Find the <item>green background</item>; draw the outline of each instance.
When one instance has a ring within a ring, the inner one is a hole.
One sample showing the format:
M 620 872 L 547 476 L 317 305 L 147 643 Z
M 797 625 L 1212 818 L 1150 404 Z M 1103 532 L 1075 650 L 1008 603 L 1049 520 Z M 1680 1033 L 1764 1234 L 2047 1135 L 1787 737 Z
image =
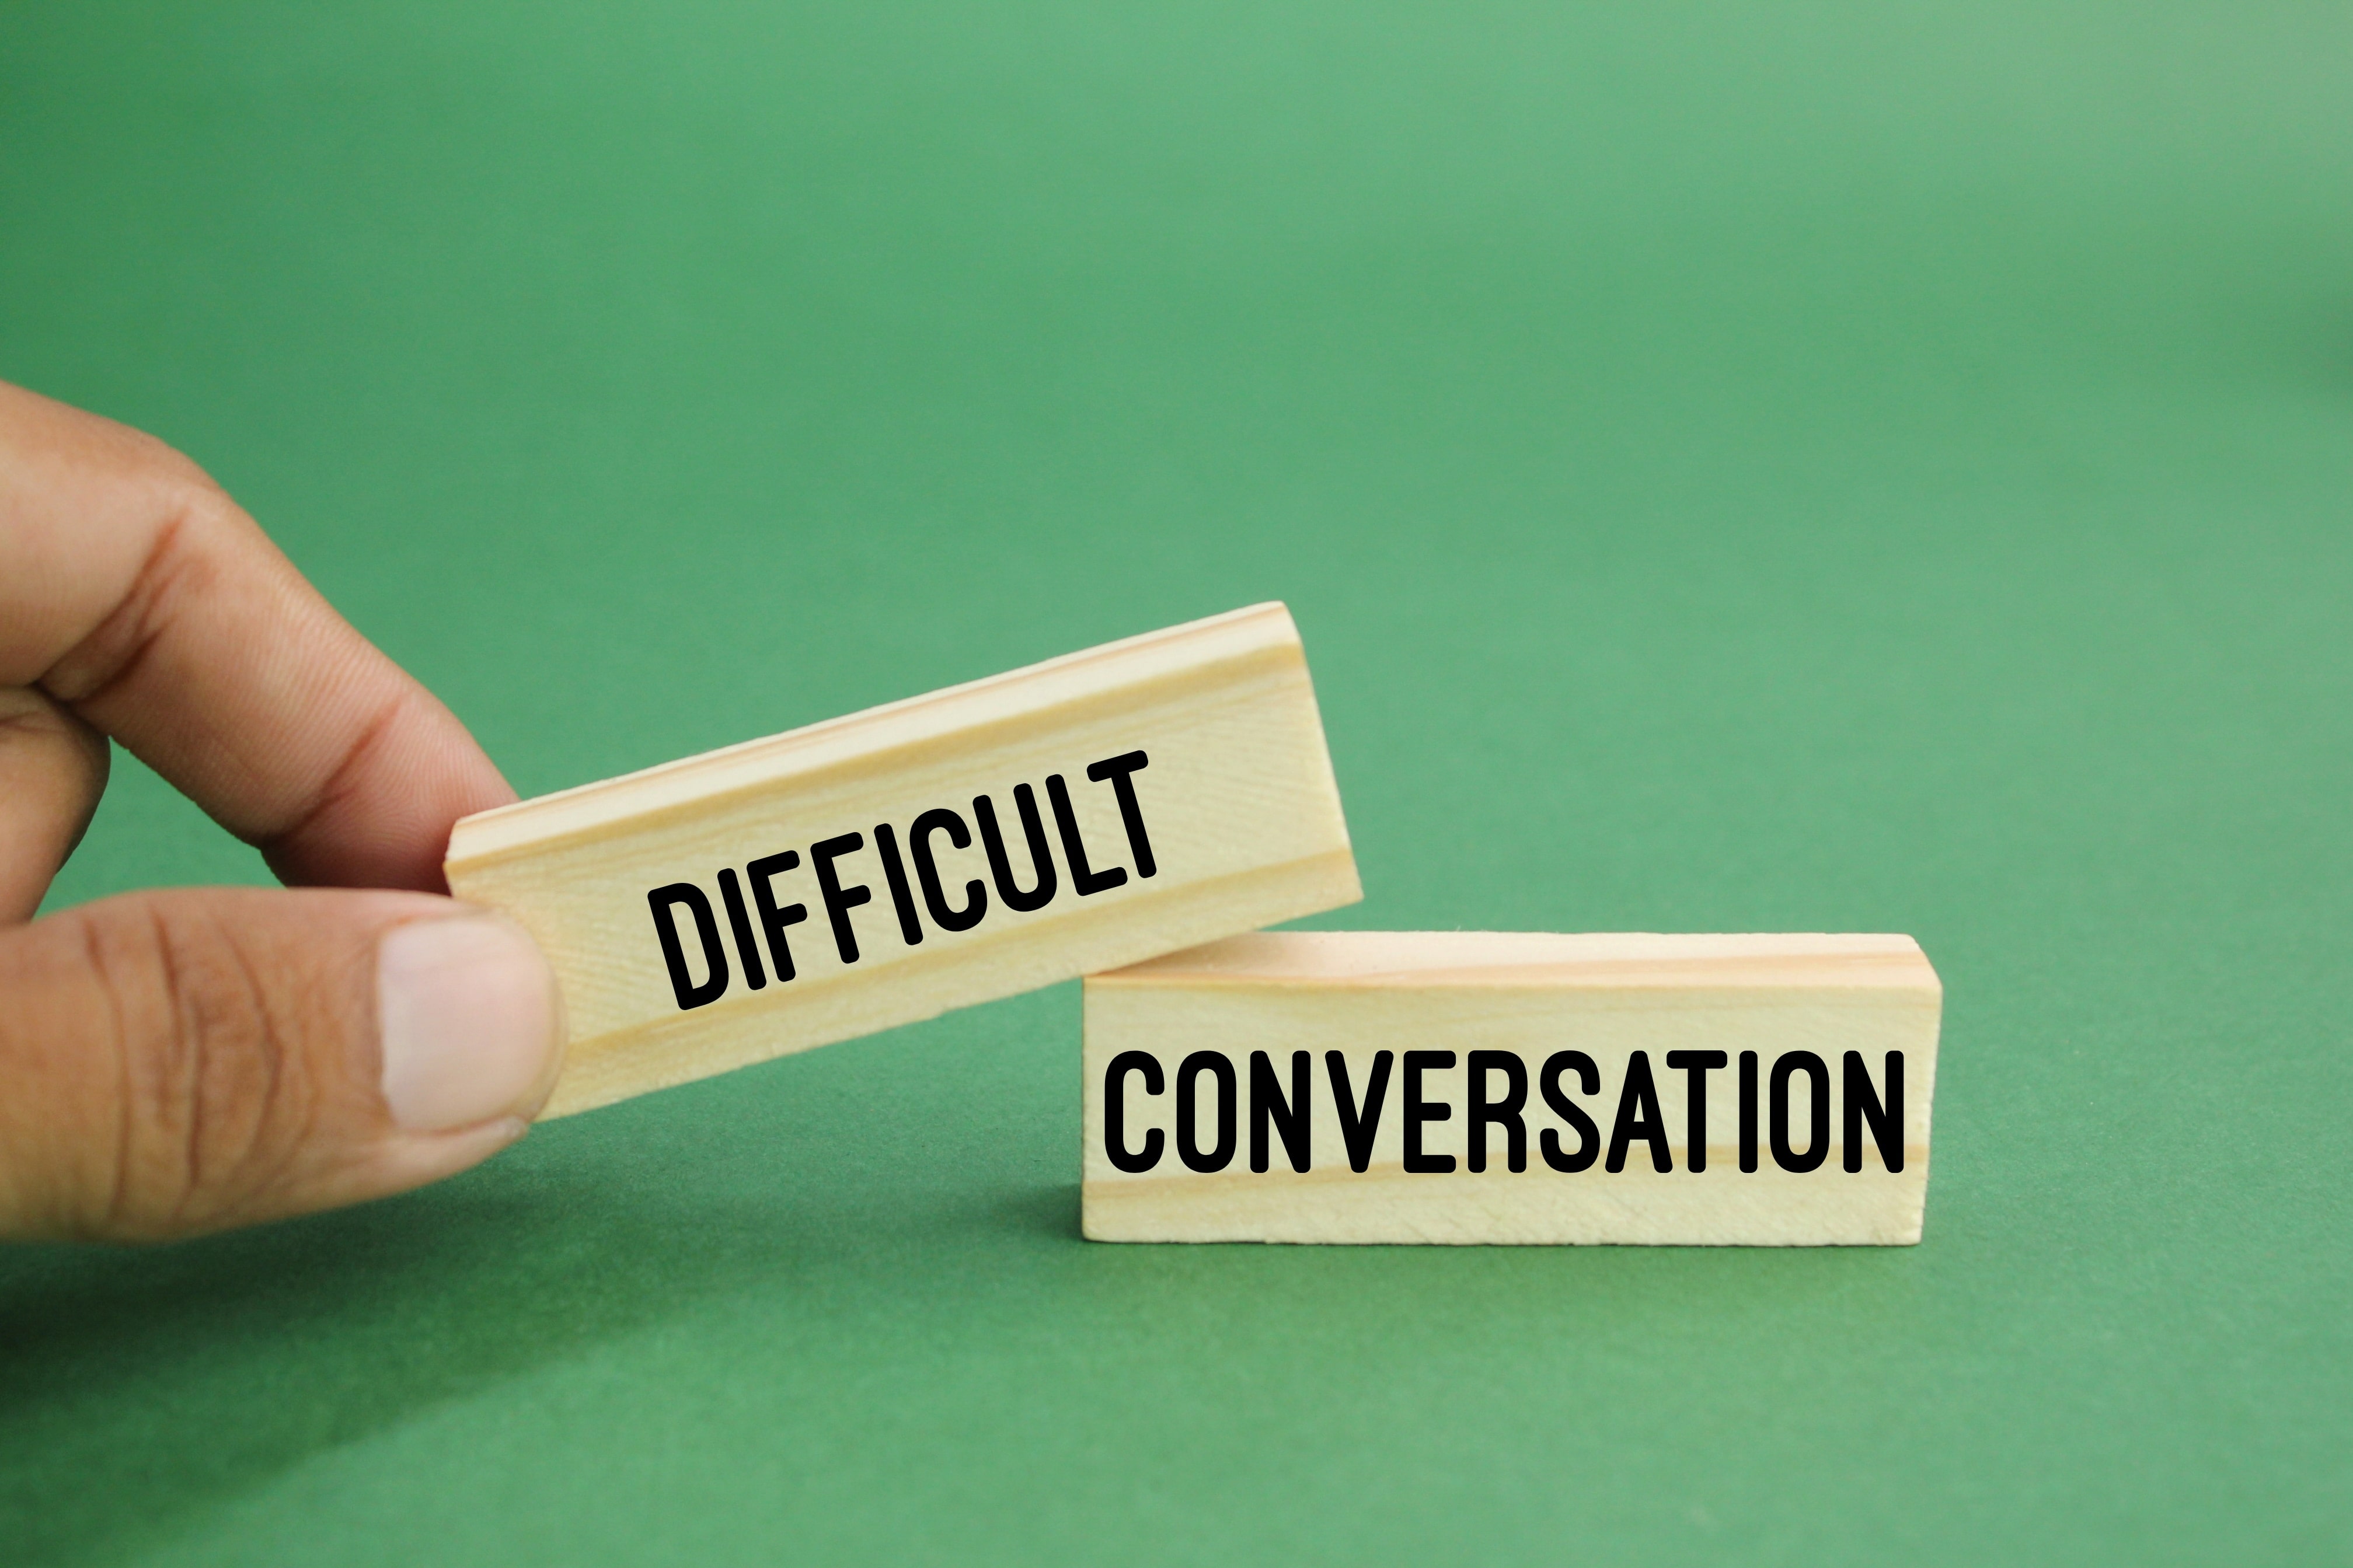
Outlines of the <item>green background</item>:
M 2312 1563 L 2353 1557 L 2349 1005 L 2353 984 L 2353 16 L 2339 5 L 1163 5 L 843 4 L 833 5 L 0 5 L 0 374 L 155 431 L 209 467 L 362 629 L 446 697 L 526 795 L 578 783 L 1262 598 L 1287 599 L 1305 634 L 1369 897 L 1327 926 L 1912 931 L 1948 987 L 1926 1242 L 1901 1250 L 1340 1249 L 1089 1246 L 1077 1238 L 1078 994 L 1068 985 L 554 1124 L 479 1173 L 368 1209 L 153 1251 L 0 1254 L 0 1560 L 62 1563 Z M 128 761 L 53 905 L 152 882 L 263 879 L 259 861 Z

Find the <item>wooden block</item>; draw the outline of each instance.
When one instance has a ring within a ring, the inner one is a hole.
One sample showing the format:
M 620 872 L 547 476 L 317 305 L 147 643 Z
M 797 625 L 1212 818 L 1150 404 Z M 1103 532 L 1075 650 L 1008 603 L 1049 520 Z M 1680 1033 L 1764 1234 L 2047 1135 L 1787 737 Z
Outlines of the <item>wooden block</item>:
M 1920 1238 L 1942 988 L 1908 936 L 1305 932 L 1248 934 L 1088 979 L 1085 985 L 1083 1228 L 1093 1240 L 1398 1243 L 1912 1244 Z
M 570 1112 L 1354 901 L 1361 892 L 1300 640 L 1285 607 L 1271 603 L 461 820 L 452 837 L 446 870 L 456 895 L 511 913 L 531 931 L 555 964 L 571 1031 L 566 1063 L 543 1117 Z

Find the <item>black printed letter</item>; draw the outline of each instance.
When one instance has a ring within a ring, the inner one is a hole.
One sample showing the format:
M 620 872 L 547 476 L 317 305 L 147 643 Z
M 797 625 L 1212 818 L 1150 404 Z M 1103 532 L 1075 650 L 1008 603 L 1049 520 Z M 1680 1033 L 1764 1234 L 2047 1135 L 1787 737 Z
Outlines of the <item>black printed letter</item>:
M 1630 1142 L 1637 1136 L 1648 1141 L 1654 1172 L 1664 1173 L 1672 1170 L 1671 1152 L 1647 1053 L 1639 1049 L 1630 1055 L 1604 1169 L 1613 1173 L 1623 1172 Z
M 1164 1089 L 1164 1075 L 1158 1060 L 1148 1053 L 1131 1050 L 1115 1055 L 1106 1069 L 1103 1090 L 1103 1134 L 1106 1155 L 1114 1168 L 1130 1174 L 1148 1172 L 1157 1164 L 1165 1146 L 1165 1135 L 1157 1127 L 1147 1131 L 1141 1152 L 1130 1153 L 1124 1144 L 1124 1079 L 1131 1070 L 1143 1074 L 1145 1093 L 1158 1096 Z
M 1072 887 L 1082 898 L 1124 885 L 1128 879 L 1125 868 L 1114 867 L 1098 873 L 1091 870 L 1069 794 L 1061 774 L 1049 775 L 1047 788 L 1071 875 Z
M 1668 1052 L 1664 1059 L 1668 1068 L 1684 1070 L 1687 1081 L 1687 1131 L 1686 1169 L 1694 1173 L 1705 1171 L 1707 1161 L 1707 1122 L 1706 1072 L 1727 1066 L 1727 1054 L 1720 1050 L 1679 1050 Z
M 1051 900 L 1057 889 L 1057 874 L 1030 785 L 1025 783 L 1015 786 L 1014 796 L 1038 881 L 1026 892 L 1015 886 L 1007 850 L 992 801 L 985 795 L 976 797 L 973 805 L 982 840 L 999 897 L 1008 908 L 1025 912 L 1040 909 Z
M 1086 775 L 1093 782 L 1110 781 L 1113 785 L 1137 875 L 1142 879 L 1155 876 L 1156 867 L 1131 775 L 1149 765 L 1145 752 L 1139 750 L 1090 764 Z
M 1740 1052 L 1738 1059 L 1739 1079 L 1739 1169 L 1744 1173 L 1755 1173 L 1758 1168 L 1758 1056 L 1754 1050 Z
M 1862 1125 L 1867 1119 L 1884 1169 L 1898 1173 L 1905 1168 L 1904 1114 L 1904 1056 L 1900 1050 L 1885 1053 L 1886 1096 L 1883 1105 L 1874 1091 L 1861 1054 L 1851 1050 L 1844 1055 L 1844 1169 L 1851 1173 L 1862 1169 Z
M 944 806 L 926 811 L 915 819 L 910 829 L 909 847 L 927 909 L 934 923 L 945 931 L 959 932 L 975 927 L 987 911 L 987 885 L 976 878 L 965 884 L 966 902 L 961 910 L 948 908 L 930 841 L 933 834 L 945 831 L 955 848 L 968 848 L 972 839 L 962 816 Z
M 1351 1169 L 1358 1174 L 1366 1172 L 1395 1058 L 1391 1051 L 1385 1049 L 1377 1054 L 1361 1106 L 1353 1098 L 1345 1059 L 1338 1049 L 1326 1051 L 1327 1068 Z
M 753 895 L 754 902 L 768 941 L 769 952 L 778 983 L 789 982 L 796 977 L 795 965 L 786 942 L 786 928 L 807 920 L 806 907 L 798 902 L 780 907 L 776 902 L 770 880 L 776 876 L 797 867 L 801 859 L 797 851 L 788 850 L 750 861 L 744 869 Z
M 751 990 L 764 989 L 767 983 L 748 912 L 744 902 L 735 870 L 724 868 L 718 873 L 718 879 L 747 986 Z
M 1486 1126 L 1490 1121 L 1503 1126 L 1506 1131 L 1508 1169 L 1515 1173 L 1526 1170 L 1527 1132 L 1522 1116 L 1528 1088 L 1525 1064 L 1515 1051 L 1473 1050 L 1468 1053 L 1467 1134 L 1468 1138 L 1467 1168 L 1473 1173 L 1487 1169 Z M 1506 1098 L 1493 1103 L 1486 1099 L 1486 1076 L 1490 1070 L 1501 1070 L 1507 1076 Z
M 888 823 L 877 825 L 874 830 L 876 847 L 882 861 L 888 885 L 904 941 L 909 946 L 922 944 L 923 935 L 892 827 Z
M 1272 1120 L 1293 1171 L 1303 1173 L 1310 1170 L 1310 1055 L 1303 1050 L 1293 1052 L 1291 1095 L 1286 1101 L 1268 1053 L 1253 1050 L 1250 1059 L 1250 1169 L 1259 1173 L 1269 1170 L 1269 1121 Z
M 862 848 L 863 835 L 852 832 L 814 844 L 810 851 L 811 863 L 832 928 L 841 963 L 849 964 L 857 963 L 860 954 L 848 911 L 871 900 L 871 889 L 863 884 L 842 887 L 833 862 L 840 857 Z
M 1422 1122 L 1449 1121 L 1452 1114 L 1451 1103 L 1422 1101 L 1420 1074 L 1426 1070 L 1443 1070 L 1455 1065 L 1456 1054 L 1451 1050 L 1409 1050 L 1403 1054 L 1404 1136 L 1403 1168 L 1408 1173 L 1445 1173 L 1454 1172 L 1457 1163 L 1453 1155 L 1425 1155 L 1422 1150 Z
M 1599 1071 L 1590 1058 L 1582 1051 L 1566 1050 L 1550 1055 L 1539 1074 L 1539 1089 L 1549 1109 L 1578 1134 L 1579 1146 L 1574 1154 L 1564 1154 L 1556 1131 L 1546 1128 L 1538 1141 L 1546 1162 L 1554 1170 L 1568 1173 L 1581 1173 L 1592 1166 L 1601 1149 L 1598 1127 L 1581 1108 L 1570 1100 L 1559 1083 L 1561 1072 L 1573 1069 L 1578 1076 L 1579 1092 L 1589 1095 L 1599 1093 Z
M 1187 1056 L 1180 1065 L 1175 1078 L 1176 1146 L 1183 1163 L 1193 1171 L 1207 1173 L 1223 1170 L 1232 1160 L 1237 1142 L 1237 1076 L 1229 1059 L 1219 1051 L 1197 1051 Z M 1197 1081 L 1204 1071 L 1213 1078 L 1218 1085 L 1217 1142 L 1213 1150 L 1203 1153 L 1198 1144 Z
M 701 889 L 691 883 L 681 882 L 651 890 L 647 897 L 679 1008 L 692 1009 L 717 1000 L 728 989 L 729 971 L 719 929 L 709 901 Z M 694 918 L 708 968 L 707 978 L 700 984 L 692 984 L 671 909 L 681 904 L 687 908 Z
M 1768 1077 L 1768 1134 L 1775 1163 L 1786 1171 L 1801 1173 L 1814 1171 L 1825 1162 L 1830 1147 L 1830 1085 L 1827 1067 L 1817 1054 L 1801 1050 L 1780 1055 Z M 1788 1083 L 1793 1072 L 1805 1071 L 1810 1086 L 1810 1141 L 1807 1152 L 1800 1156 L 1790 1148 L 1788 1134 Z

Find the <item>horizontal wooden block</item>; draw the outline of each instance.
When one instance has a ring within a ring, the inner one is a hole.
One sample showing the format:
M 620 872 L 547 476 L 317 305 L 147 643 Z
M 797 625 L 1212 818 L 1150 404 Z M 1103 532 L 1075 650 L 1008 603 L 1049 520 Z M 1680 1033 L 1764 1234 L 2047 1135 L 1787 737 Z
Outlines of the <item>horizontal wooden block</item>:
M 1937 975 L 1908 936 L 1304 932 L 1243 935 L 1088 979 L 1085 984 L 1083 1231 L 1093 1240 L 1371 1243 L 1911 1244 L 1921 1237 L 1941 994 Z
M 1302 647 L 1284 606 L 1263 605 L 462 820 L 453 833 L 446 870 L 456 895 L 510 913 L 530 930 L 554 963 L 570 1024 L 567 1061 L 543 1116 L 556 1116 L 1354 901 L 1361 893 Z

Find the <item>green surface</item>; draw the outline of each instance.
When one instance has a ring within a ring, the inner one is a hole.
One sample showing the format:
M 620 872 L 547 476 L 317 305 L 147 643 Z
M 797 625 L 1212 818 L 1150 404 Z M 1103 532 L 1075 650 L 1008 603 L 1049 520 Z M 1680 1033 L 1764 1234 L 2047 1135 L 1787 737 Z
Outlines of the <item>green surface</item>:
M 1091 1247 L 1076 1237 L 1078 999 L 1066 986 L 552 1125 L 481 1172 L 367 1210 L 152 1252 L 0 1254 L 0 1561 L 175 1563 L 2319 1563 L 2353 1557 L 2353 18 L 2340 5 L 1544 6 L 0 6 L 0 374 L 157 431 L 219 475 L 358 625 L 448 698 L 526 794 L 574 784 L 1258 599 L 1288 599 L 1306 634 L 1369 897 L 1335 926 L 1913 931 L 1948 986 L 1926 1244 L 1901 1251 L 1459 1250 Z M 258 860 L 126 765 L 58 901 L 154 881 L 260 879 Z

